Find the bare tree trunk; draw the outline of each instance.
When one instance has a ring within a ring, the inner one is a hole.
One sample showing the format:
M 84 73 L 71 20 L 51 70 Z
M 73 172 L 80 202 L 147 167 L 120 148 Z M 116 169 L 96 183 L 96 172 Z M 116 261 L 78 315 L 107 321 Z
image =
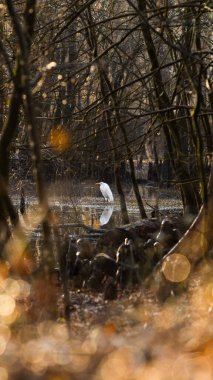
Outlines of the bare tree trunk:
M 124 194 L 120 178 L 120 170 L 119 165 L 114 164 L 116 165 L 115 166 L 114 170 L 116 183 L 117 191 L 119 196 L 120 204 L 121 209 L 122 223 L 127 224 L 130 222 L 129 219 L 128 212 L 125 199 L 125 194 Z

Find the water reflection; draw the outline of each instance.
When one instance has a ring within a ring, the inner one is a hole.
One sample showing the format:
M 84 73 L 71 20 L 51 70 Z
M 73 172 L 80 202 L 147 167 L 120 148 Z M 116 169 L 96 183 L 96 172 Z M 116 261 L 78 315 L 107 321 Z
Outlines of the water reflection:
M 109 205 L 105 207 L 100 217 L 100 225 L 102 226 L 108 223 L 112 215 L 113 211 L 113 206 L 111 205 Z

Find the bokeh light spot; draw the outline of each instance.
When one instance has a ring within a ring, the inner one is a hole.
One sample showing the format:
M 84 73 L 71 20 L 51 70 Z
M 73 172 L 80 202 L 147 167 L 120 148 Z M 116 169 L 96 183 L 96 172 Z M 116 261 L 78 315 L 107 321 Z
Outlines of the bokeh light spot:
M 0 294 L 0 306 L 1 304 L 0 311 L 0 316 L 7 316 L 11 315 L 14 311 L 16 305 L 15 302 L 14 297 L 13 299 L 10 295 L 4 294 Z
M 34 371 L 39 371 L 47 367 L 49 363 L 48 356 L 48 351 L 49 347 L 48 346 L 48 341 L 46 344 L 43 340 L 33 340 L 29 341 L 22 346 L 22 357 L 23 363 L 26 367 L 33 368 Z
M 46 69 L 49 70 L 50 70 L 57 67 L 57 63 L 53 61 L 51 62 L 50 62 L 46 65 Z
M 121 348 L 114 352 L 109 355 L 103 363 L 101 368 L 100 371 L 100 376 L 101 380 L 106 380 L 110 378 L 114 379 L 115 380 L 125 380 L 130 379 L 131 369 L 132 369 L 131 362 L 131 352 L 125 348 Z
M 12 278 L 8 278 L 3 282 L 2 287 L 7 294 L 14 298 L 18 297 L 20 293 L 20 287 L 17 280 L 16 280 Z
M 6 278 L 8 277 L 9 269 L 10 267 L 9 262 L 1 262 L 0 265 L 0 282 Z
M 1 356 L 4 352 L 6 348 L 8 342 L 10 338 L 11 334 L 10 330 L 6 325 L 2 324 L 0 326 L 0 354 Z M 2 379 L 1 377 L 0 375 L 0 379 Z
M 69 340 L 69 335 L 67 327 L 65 324 L 60 324 L 55 323 L 52 327 L 51 333 L 54 338 L 59 341 L 63 341 L 63 344 L 67 341 Z
M 205 286 L 204 291 L 204 296 L 205 300 L 209 305 L 213 305 L 213 283 L 211 282 Z
M 51 131 L 51 132 L 49 136 L 49 143 L 52 148 L 53 149 L 58 152 L 62 152 L 69 148 L 70 144 L 70 134 L 64 128 L 60 126 Z
M 2 367 L 0 367 L 0 379 L 3 380 L 7 380 L 8 378 L 8 373 L 6 369 Z
M 4 322 L 6 325 L 10 325 L 12 324 L 20 317 L 21 313 L 21 311 L 17 308 L 19 307 L 16 307 L 13 312 L 9 315 L 5 316 L 1 318 L 3 323 Z
M 212 379 L 212 368 L 210 358 L 206 357 L 202 355 L 199 355 L 199 353 L 193 354 L 195 353 L 191 353 L 187 354 L 183 354 L 179 355 L 173 365 L 173 369 L 171 366 L 171 375 L 172 373 L 171 379 L 178 380 L 186 379 L 187 380 L 193 379 L 198 380 L 208 380 Z
M 191 267 L 191 265 L 188 259 L 185 255 L 177 253 L 174 253 L 166 258 L 163 263 L 162 267 L 162 271 L 167 280 L 173 282 L 181 282 L 185 280 L 186 280 L 189 275 Z

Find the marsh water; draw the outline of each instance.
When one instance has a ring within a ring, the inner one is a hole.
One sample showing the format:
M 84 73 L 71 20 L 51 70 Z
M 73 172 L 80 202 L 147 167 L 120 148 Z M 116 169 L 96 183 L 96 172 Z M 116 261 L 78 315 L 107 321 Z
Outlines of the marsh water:
M 82 182 L 78 181 L 59 181 L 54 183 L 48 184 L 46 188 L 50 207 L 54 216 L 54 222 L 58 227 L 61 236 L 68 234 L 75 237 L 86 234 L 86 230 L 79 226 L 80 224 L 97 229 L 108 229 L 121 226 L 123 224 L 120 209 L 119 197 L 117 193 L 114 185 L 110 185 L 114 196 L 114 203 L 109 203 L 105 202 L 99 190 L 99 186 L 95 185 L 95 181 L 90 180 Z M 180 214 L 182 211 L 182 205 L 180 195 L 177 189 L 162 189 L 152 186 L 140 186 L 140 190 L 145 209 L 149 218 L 154 208 L 158 207 L 160 216 L 171 214 Z M 23 224 L 26 228 L 26 232 L 32 239 L 39 238 L 41 233 L 38 201 L 36 197 L 35 186 L 31 183 L 24 183 L 25 191 L 26 214 L 28 217 Z M 131 186 L 125 184 L 124 189 L 130 223 L 141 220 L 137 203 L 135 199 L 133 190 Z M 11 197 L 14 204 L 19 208 L 20 198 L 20 192 L 11 191 Z M 29 215 L 31 215 L 33 222 L 29 221 Z

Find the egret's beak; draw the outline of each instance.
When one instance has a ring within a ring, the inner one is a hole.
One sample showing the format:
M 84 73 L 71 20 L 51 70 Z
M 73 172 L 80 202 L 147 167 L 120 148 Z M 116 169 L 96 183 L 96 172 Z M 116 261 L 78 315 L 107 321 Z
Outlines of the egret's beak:
M 100 185 L 100 183 L 96 183 L 94 184 Z

